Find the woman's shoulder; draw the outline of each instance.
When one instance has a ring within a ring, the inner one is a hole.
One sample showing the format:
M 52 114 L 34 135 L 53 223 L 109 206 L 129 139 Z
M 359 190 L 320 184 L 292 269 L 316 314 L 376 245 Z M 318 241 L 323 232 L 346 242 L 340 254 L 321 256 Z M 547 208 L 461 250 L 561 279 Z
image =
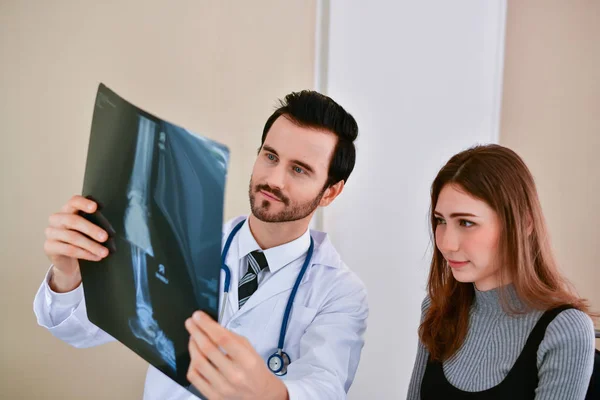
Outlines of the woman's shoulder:
M 571 308 L 560 312 L 548 326 L 547 332 L 552 333 L 561 333 L 579 336 L 588 336 L 593 338 L 594 334 L 594 325 L 590 316 L 581 310 Z
M 538 387 L 538 393 L 573 393 L 573 398 L 582 398 L 588 386 L 594 365 L 595 345 L 594 330 L 592 319 L 585 313 L 576 309 L 568 309 L 559 313 L 547 327 L 544 338 L 540 344 L 537 353 L 538 376 L 540 377 L 540 383 Z
M 575 352 L 584 352 L 588 351 L 593 352 L 595 345 L 595 334 L 593 322 L 589 315 L 582 311 L 577 309 L 568 309 L 559 313 L 548 326 L 540 350 L 561 347 L 566 347 Z

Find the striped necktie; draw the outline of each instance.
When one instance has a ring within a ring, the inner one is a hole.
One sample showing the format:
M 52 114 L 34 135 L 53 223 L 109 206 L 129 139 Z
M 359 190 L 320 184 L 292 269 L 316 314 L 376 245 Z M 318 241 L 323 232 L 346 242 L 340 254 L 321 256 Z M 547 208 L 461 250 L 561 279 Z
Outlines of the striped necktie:
M 264 254 L 262 251 L 253 251 L 247 255 L 248 263 L 248 268 L 246 273 L 239 282 L 238 288 L 239 308 L 241 308 L 258 288 L 258 275 L 261 270 L 268 267 L 268 263 Z

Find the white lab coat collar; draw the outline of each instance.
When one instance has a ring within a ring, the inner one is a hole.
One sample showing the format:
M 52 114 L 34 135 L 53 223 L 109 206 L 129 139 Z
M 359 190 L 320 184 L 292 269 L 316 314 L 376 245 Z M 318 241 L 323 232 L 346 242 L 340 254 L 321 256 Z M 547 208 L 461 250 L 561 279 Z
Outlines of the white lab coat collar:
M 314 241 L 314 253 L 311 261 L 311 265 L 321 265 L 329 267 L 338 268 L 342 265 L 341 257 L 331 242 L 328 234 L 324 232 L 313 230 L 309 230 Z

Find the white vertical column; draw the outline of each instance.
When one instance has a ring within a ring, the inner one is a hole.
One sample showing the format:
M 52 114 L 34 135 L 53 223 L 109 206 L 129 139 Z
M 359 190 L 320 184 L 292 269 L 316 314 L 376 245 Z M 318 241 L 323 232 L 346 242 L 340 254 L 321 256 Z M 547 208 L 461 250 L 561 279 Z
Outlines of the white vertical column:
M 391 399 L 405 398 L 415 357 L 421 302 L 424 296 L 431 246 L 428 229 L 429 187 L 437 171 L 451 155 L 475 143 L 497 142 L 501 97 L 506 2 L 502 0 L 402 1 L 322 0 L 328 6 L 327 55 L 318 53 L 319 65 L 327 69 L 326 76 L 315 74 L 318 87 L 337 101 L 356 117 L 360 131 L 357 143 L 357 163 L 343 194 L 330 206 L 323 210 L 321 222 L 346 263 L 363 279 L 369 292 L 370 314 L 365 347 L 357 376 L 349 395 L 350 399 L 376 398 Z

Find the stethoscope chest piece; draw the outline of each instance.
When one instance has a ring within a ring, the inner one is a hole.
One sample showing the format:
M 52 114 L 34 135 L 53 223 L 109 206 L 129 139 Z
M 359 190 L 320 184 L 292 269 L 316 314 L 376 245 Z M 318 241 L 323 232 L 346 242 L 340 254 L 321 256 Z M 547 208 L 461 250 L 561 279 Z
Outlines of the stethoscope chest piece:
M 284 376 L 287 372 L 287 368 L 290 363 L 290 359 L 287 353 L 286 353 L 280 349 L 277 352 L 271 355 L 268 360 L 268 367 L 274 374 L 278 376 Z

